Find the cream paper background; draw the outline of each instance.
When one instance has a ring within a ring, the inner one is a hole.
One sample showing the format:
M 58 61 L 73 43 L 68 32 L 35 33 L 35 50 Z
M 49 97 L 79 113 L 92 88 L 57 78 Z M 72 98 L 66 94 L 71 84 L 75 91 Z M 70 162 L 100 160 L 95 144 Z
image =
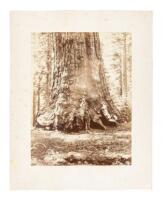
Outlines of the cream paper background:
M 11 149 L 10 147 L 11 155 L 11 189 L 103 189 L 122 189 L 141 188 L 146 189 L 151 188 L 151 153 L 152 103 L 152 13 L 148 11 L 64 11 L 46 11 L 38 12 L 12 11 L 11 14 L 11 129 Z M 31 166 L 30 148 L 31 136 L 31 122 L 32 100 L 32 77 L 31 32 L 50 32 L 58 32 L 131 32 L 133 40 L 132 43 L 132 166 Z

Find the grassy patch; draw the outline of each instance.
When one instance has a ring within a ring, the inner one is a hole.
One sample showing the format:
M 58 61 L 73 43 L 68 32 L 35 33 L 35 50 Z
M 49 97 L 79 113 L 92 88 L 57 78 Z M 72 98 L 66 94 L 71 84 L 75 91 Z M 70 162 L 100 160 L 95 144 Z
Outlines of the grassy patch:
M 97 130 L 93 130 L 89 133 L 82 134 L 78 133 L 74 134 L 75 135 L 61 133 L 56 135 L 53 132 L 49 133 L 55 137 L 45 137 L 45 133 L 42 129 L 37 136 L 37 130 L 32 131 L 32 150 L 31 148 L 32 165 L 131 165 L 131 134 L 128 128 L 126 126 L 124 129 L 118 128 L 112 130 L 102 131 L 97 132 Z M 47 130 L 46 134 L 49 134 Z

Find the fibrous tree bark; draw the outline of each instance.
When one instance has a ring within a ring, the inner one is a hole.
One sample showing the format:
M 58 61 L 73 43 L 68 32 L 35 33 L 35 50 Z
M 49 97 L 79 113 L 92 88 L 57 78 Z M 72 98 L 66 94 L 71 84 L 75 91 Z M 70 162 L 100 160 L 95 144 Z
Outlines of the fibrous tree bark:
M 51 90 L 51 105 L 46 109 L 44 113 L 37 115 L 37 125 L 48 127 L 51 129 L 59 129 L 67 131 L 76 131 L 90 128 L 91 127 L 101 128 L 105 129 L 106 125 L 115 124 L 119 121 L 119 113 L 116 107 L 115 107 L 111 98 L 108 86 L 106 82 L 101 51 L 99 35 L 98 33 L 68 33 L 64 32 L 62 33 L 52 33 L 53 40 L 54 57 L 53 82 Z

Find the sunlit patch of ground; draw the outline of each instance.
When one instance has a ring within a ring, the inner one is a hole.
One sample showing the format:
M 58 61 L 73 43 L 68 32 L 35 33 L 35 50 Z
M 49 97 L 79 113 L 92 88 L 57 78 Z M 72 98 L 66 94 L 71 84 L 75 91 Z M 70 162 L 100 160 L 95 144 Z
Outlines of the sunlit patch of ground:
M 32 130 L 32 146 L 31 151 L 32 165 L 93 165 L 131 165 L 131 132 L 128 124 L 124 124 L 114 128 L 109 128 L 105 131 L 101 130 L 91 130 L 90 132 L 70 133 L 68 134 L 57 131 L 56 132 L 52 131 L 47 131 L 40 129 L 36 129 Z

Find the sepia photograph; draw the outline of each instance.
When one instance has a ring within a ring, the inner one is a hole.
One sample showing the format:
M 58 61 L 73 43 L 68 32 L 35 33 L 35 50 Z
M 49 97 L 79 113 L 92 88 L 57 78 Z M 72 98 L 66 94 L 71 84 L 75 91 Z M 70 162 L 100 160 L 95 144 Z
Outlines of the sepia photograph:
M 17 11 L 12 11 L 11 16 L 11 134 L 11 189 L 46 189 L 50 190 L 81 189 L 94 189 L 98 190 L 111 189 L 122 189 L 151 188 L 151 158 L 152 102 L 152 13 L 147 11 Z
M 132 34 L 129 32 L 35 32 L 31 34 L 33 83 L 31 132 L 31 163 L 33 166 L 38 165 L 50 166 L 59 165 L 131 165 L 132 161 L 131 150 L 131 146 L 132 136 L 131 132 L 132 106 L 131 98 L 132 88 L 131 78 L 132 70 Z

